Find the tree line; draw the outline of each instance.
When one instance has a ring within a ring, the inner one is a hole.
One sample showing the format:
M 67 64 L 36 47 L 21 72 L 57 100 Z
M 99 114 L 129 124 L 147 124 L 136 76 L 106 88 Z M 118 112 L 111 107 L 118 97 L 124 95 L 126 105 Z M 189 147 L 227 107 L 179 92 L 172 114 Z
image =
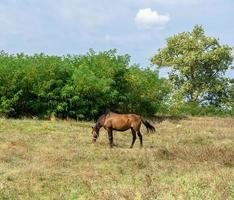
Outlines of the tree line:
M 92 49 L 84 55 L 77 55 L 55 56 L 42 54 L 26 55 L 22 53 L 14 55 L 1 51 L 0 54 L 0 115 L 10 117 L 35 116 L 41 118 L 47 118 L 52 115 L 63 118 L 67 117 L 82 120 L 96 119 L 100 115 L 109 110 L 121 113 L 135 113 L 148 116 L 158 113 L 163 114 L 172 114 L 180 115 L 184 114 L 199 115 L 233 115 L 233 102 L 234 96 L 232 79 L 225 78 L 224 74 L 231 65 L 233 58 L 231 54 L 232 50 L 228 45 L 220 45 L 217 39 L 205 36 L 202 26 L 195 26 L 191 32 L 185 32 L 168 38 L 166 47 L 159 49 L 157 53 L 152 57 L 152 64 L 156 64 L 156 67 L 142 68 L 138 65 L 134 64 L 130 64 L 130 55 L 118 55 L 115 49 L 102 52 L 95 52 Z M 168 78 L 160 78 L 158 72 L 159 68 L 165 66 L 170 67 L 171 71 Z
M 30 55 L 32 56 L 22 54 L 10 55 L 4 52 L 0 52 L 0 114 L 10 117 L 31 116 L 36 116 L 43 118 L 53 115 L 64 118 L 69 117 L 79 119 L 93 119 L 109 110 L 122 113 L 125 112 L 133 112 L 148 115 L 153 115 L 164 103 L 170 89 L 166 80 L 158 77 L 158 72 L 150 69 L 141 69 L 138 65 L 129 65 L 130 59 L 128 55 L 117 55 L 116 49 L 97 53 L 91 50 L 85 55 L 52 56 L 41 54 Z

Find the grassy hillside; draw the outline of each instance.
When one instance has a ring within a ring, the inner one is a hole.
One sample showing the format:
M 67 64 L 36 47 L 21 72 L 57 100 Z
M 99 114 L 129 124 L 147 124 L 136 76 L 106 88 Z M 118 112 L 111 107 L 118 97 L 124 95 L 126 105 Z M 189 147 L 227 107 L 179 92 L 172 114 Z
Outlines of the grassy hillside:
M 105 131 L 101 131 L 97 144 L 91 144 L 91 127 L 92 123 L 68 121 L 49 121 L 0 119 L 0 199 L 109 199 L 113 200 L 126 199 L 144 200 L 157 199 L 234 199 L 234 118 L 201 118 L 195 117 L 177 120 L 173 119 L 166 119 L 155 122 L 157 130 L 156 134 L 146 134 L 145 128 L 141 128 L 144 135 L 144 149 L 139 149 L 139 140 L 137 140 L 133 149 L 129 149 L 131 138 L 130 132 L 120 133 L 114 133 L 115 148 L 109 149 L 107 142 L 107 135 Z

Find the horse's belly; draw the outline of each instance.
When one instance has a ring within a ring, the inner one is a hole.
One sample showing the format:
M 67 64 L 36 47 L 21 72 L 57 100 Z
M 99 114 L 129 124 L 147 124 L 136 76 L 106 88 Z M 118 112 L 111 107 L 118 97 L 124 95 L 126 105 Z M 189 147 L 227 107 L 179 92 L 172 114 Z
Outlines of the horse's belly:
M 131 124 L 129 124 L 127 120 L 119 119 L 118 120 L 116 119 L 111 121 L 112 123 L 112 129 L 114 130 L 121 131 L 125 131 L 129 129 L 130 127 L 131 129 Z
M 129 129 L 131 127 L 114 127 L 113 130 L 120 131 L 125 131 Z

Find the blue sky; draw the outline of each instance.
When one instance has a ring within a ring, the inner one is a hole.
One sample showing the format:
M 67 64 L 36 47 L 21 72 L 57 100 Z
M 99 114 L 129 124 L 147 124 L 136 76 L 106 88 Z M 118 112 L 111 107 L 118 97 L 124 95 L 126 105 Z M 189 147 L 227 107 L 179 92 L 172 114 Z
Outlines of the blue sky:
M 149 60 L 157 51 L 157 49 L 164 46 L 166 38 L 183 31 L 191 31 L 194 25 L 198 24 L 203 25 L 206 35 L 219 38 L 221 44 L 228 44 L 234 48 L 234 11 L 234 0 L 128 0 L 119 0 L 117 1 L 109 0 L 10 0 L 0 0 L 0 49 L 10 53 L 15 53 L 22 52 L 30 54 L 43 52 L 47 54 L 65 55 L 66 54 L 81 54 L 86 53 L 90 47 L 97 51 L 101 51 L 116 48 L 119 54 L 130 54 L 132 63 L 137 63 L 144 67 L 150 64 Z M 229 71 L 228 76 L 234 77 L 233 71 Z M 161 75 L 165 76 L 165 71 L 161 71 Z

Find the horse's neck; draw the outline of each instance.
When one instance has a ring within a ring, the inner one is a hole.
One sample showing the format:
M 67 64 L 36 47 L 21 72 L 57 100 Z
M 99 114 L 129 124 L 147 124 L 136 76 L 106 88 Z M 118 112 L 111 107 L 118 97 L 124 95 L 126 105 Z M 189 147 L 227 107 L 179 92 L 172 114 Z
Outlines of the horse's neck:
M 96 125 L 95 126 L 96 129 L 98 130 L 102 127 L 104 126 L 106 118 L 110 116 L 112 113 L 113 112 L 108 112 L 110 113 L 104 114 L 100 117 L 99 118 L 97 121 Z
M 96 130 L 98 130 L 99 132 L 99 130 L 102 126 L 103 125 L 99 122 L 97 122 L 95 126 Z
M 102 127 L 104 123 L 106 118 L 108 115 L 109 114 L 105 114 L 103 115 L 98 119 L 97 124 L 100 124 L 98 125 Z

